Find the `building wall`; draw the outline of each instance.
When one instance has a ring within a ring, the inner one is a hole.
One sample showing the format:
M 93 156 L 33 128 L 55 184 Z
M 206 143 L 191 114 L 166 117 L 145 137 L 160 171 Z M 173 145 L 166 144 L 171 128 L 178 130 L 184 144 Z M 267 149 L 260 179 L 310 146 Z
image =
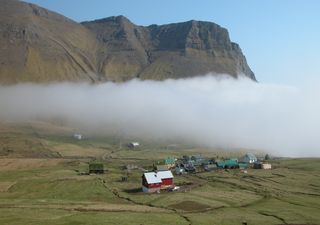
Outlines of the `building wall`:
M 146 187 L 147 188 L 160 188 L 161 187 L 161 183 L 156 183 L 148 184 L 144 176 L 142 178 L 142 186 Z
M 160 191 L 160 187 L 156 188 L 150 188 L 143 186 L 142 187 L 143 192 L 147 193 L 151 193 L 155 192 Z
M 272 168 L 271 164 L 265 163 L 266 164 L 262 164 L 262 168 L 265 169 L 271 169 Z
M 162 184 L 160 183 L 155 183 L 153 184 L 149 184 L 145 187 L 150 188 L 160 188 Z
M 173 185 L 173 179 L 171 178 L 167 178 L 169 179 L 162 179 L 162 186 L 166 186 L 165 187 Z

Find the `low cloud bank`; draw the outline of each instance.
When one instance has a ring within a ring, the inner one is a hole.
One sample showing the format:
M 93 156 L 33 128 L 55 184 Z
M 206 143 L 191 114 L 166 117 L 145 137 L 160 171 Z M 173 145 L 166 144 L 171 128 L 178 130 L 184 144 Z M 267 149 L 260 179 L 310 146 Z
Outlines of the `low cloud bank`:
M 312 87 L 300 88 L 296 87 L 256 83 L 244 78 L 236 80 L 229 78 L 218 79 L 211 76 L 177 80 L 167 80 L 162 82 L 133 80 L 122 84 L 108 83 L 96 85 L 85 84 L 63 83 L 46 85 L 28 84 L 21 84 L 13 86 L 0 87 L 0 120 L 21 122 L 38 118 L 45 119 L 59 118 L 69 125 L 91 132 L 106 134 L 115 134 L 123 136 L 134 136 L 139 138 L 155 140 L 181 140 L 198 145 L 225 148 L 248 148 L 266 150 L 274 154 L 285 156 L 320 156 L 320 105 L 319 101 L 320 91 Z

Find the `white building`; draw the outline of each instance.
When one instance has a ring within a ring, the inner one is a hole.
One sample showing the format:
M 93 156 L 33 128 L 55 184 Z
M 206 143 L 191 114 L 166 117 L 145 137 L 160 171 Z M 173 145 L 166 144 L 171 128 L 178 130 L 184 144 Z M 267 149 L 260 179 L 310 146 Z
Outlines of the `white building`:
M 128 144 L 128 147 L 131 148 L 135 148 L 140 146 L 139 142 L 132 142 Z
M 262 163 L 262 169 L 272 169 L 272 165 L 269 163 Z
M 80 140 L 84 137 L 80 134 L 75 133 L 74 135 L 73 133 L 73 138 L 78 139 L 76 140 Z

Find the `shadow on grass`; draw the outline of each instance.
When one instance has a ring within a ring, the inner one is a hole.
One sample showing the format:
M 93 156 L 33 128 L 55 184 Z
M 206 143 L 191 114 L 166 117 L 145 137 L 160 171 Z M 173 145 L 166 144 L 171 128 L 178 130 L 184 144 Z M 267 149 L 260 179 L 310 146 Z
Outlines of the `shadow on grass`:
M 127 193 L 142 193 L 142 189 L 140 188 L 134 188 L 132 189 L 124 189 L 123 191 Z

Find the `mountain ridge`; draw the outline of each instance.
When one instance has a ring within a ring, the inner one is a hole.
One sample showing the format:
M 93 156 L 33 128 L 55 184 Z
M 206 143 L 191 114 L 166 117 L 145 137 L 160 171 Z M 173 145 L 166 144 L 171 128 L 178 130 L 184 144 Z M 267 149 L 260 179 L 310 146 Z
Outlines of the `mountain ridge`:
M 233 77 L 243 74 L 256 82 L 254 74 L 249 67 L 243 54 L 238 44 L 230 41 L 228 30 L 212 22 L 191 20 L 186 22 L 161 25 L 137 26 L 124 16 L 115 16 L 78 23 L 64 16 L 33 4 L 12 0 L 0 0 L 1 5 L 0 14 L 0 43 L 2 47 L 0 51 L 0 83 L 5 84 L 24 82 L 80 81 L 98 82 L 105 81 L 121 82 L 135 78 L 154 80 L 175 79 L 198 76 L 210 73 L 215 74 L 228 74 Z

